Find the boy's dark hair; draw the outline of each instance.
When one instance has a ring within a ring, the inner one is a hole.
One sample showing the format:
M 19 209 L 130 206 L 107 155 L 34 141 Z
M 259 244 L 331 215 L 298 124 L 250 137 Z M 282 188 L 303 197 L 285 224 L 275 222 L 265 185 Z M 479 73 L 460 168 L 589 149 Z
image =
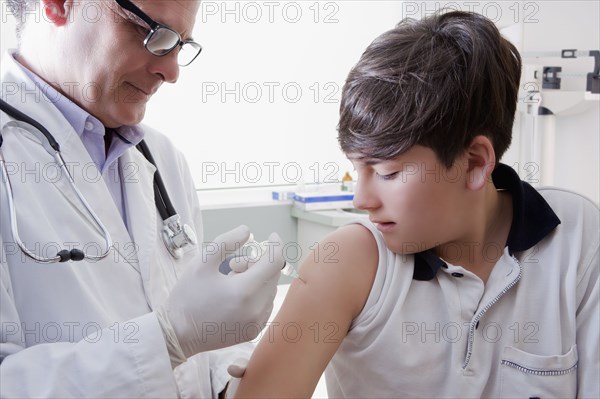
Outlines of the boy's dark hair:
M 491 21 L 479 14 L 455 11 L 431 16 L 418 21 L 404 19 L 393 29 L 381 35 L 366 49 L 358 63 L 351 71 L 343 88 L 338 129 L 338 139 L 344 153 L 357 153 L 365 157 L 385 160 L 394 158 L 418 144 L 431 148 L 448 168 L 477 135 L 484 135 L 491 139 L 498 161 L 510 145 L 521 72 L 521 59 L 515 47 L 500 35 L 499 31 Z

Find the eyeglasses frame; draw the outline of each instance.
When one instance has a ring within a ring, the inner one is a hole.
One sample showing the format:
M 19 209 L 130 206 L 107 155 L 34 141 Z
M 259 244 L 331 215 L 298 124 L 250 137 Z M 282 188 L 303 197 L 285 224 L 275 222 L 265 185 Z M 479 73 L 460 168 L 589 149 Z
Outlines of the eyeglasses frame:
M 162 57 L 172 52 L 175 48 L 179 47 L 180 49 L 186 44 L 191 44 L 197 46 L 198 52 L 187 64 L 179 65 L 182 66 L 189 66 L 198 56 L 202 50 L 202 46 L 198 43 L 192 40 L 182 40 L 181 35 L 175 30 L 165 25 L 155 21 L 129 0 L 115 0 L 118 5 L 124 9 L 132 13 L 141 19 L 150 27 L 150 31 L 144 40 L 144 48 L 150 53 L 155 56 Z M 148 43 L 151 38 L 159 29 L 166 29 L 173 32 L 177 35 L 178 41 L 175 45 L 162 54 L 158 54 L 148 49 Z

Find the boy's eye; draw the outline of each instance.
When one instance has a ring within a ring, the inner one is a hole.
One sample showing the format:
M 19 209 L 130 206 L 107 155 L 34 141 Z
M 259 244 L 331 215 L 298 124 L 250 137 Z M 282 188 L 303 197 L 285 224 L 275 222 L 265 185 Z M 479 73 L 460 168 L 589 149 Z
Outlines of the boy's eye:
M 389 174 L 383 175 L 376 173 L 379 178 L 383 180 L 391 180 L 395 178 L 398 174 L 400 172 L 394 172 Z

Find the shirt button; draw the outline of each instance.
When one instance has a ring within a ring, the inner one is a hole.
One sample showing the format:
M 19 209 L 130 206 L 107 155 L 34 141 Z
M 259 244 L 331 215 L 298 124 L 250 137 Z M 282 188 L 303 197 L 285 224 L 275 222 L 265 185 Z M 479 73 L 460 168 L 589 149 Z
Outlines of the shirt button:
M 86 121 L 84 126 L 85 130 L 89 131 L 93 130 L 94 126 L 94 124 L 92 122 L 88 121 Z
M 454 277 L 460 278 L 464 276 L 462 273 L 454 272 L 450 274 Z

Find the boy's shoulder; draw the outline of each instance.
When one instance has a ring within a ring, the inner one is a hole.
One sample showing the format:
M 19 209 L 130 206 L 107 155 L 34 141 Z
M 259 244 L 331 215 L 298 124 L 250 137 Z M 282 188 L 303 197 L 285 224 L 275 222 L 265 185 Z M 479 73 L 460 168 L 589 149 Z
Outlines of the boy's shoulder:
M 553 210 L 560 221 L 555 233 L 549 237 L 548 248 L 553 258 L 560 259 L 560 254 L 568 251 L 570 259 L 578 259 L 578 280 L 590 270 L 590 266 L 598 267 L 597 260 L 600 244 L 600 209 L 596 203 L 583 195 L 565 189 L 550 187 L 544 187 L 537 190 Z M 568 262 L 561 262 L 562 267 L 568 268 Z
M 536 189 L 560 219 L 561 224 L 569 228 L 577 228 L 590 229 L 589 233 L 595 232 L 596 240 L 598 236 L 598 229 L 600 225 L 600 208 L 594 201 L 578 193 L 565 189 L 553 187 L 544 187 Z
M 372 232 L 362 224 L 349 224 L 339 228 L 322 239 L 309 255 L 305 258 L 299 271 L 301 281 L 314 292 L 324 292 L 339 298 L 346 298 L 342 301 L 351 307 L 355 317 L 362 308 L 370 292 L 379 262 L 378 245 Z
M 552 206 L 554 202 L 558 207 L 559 205 L 584 209 L 584 210 L 595 211 L 597 215 L 600 209 L 598 205 L 591 199 L 581 194 L 567 189 L 547 186 L 549 187 L 541 187 L 536 189 Z
M 378 245 L 375 236 L 365 225 L 358 223 L 353 223 L 342 226 L 328 235 L 320 241 L 318 250 L 314 251 L 312 261 L 318 264 L 322 267 L 334 267 L 339 268 L 341 273 L 361 274 L 370 269 L 375 269 L 378 263 L 379 255 Z

